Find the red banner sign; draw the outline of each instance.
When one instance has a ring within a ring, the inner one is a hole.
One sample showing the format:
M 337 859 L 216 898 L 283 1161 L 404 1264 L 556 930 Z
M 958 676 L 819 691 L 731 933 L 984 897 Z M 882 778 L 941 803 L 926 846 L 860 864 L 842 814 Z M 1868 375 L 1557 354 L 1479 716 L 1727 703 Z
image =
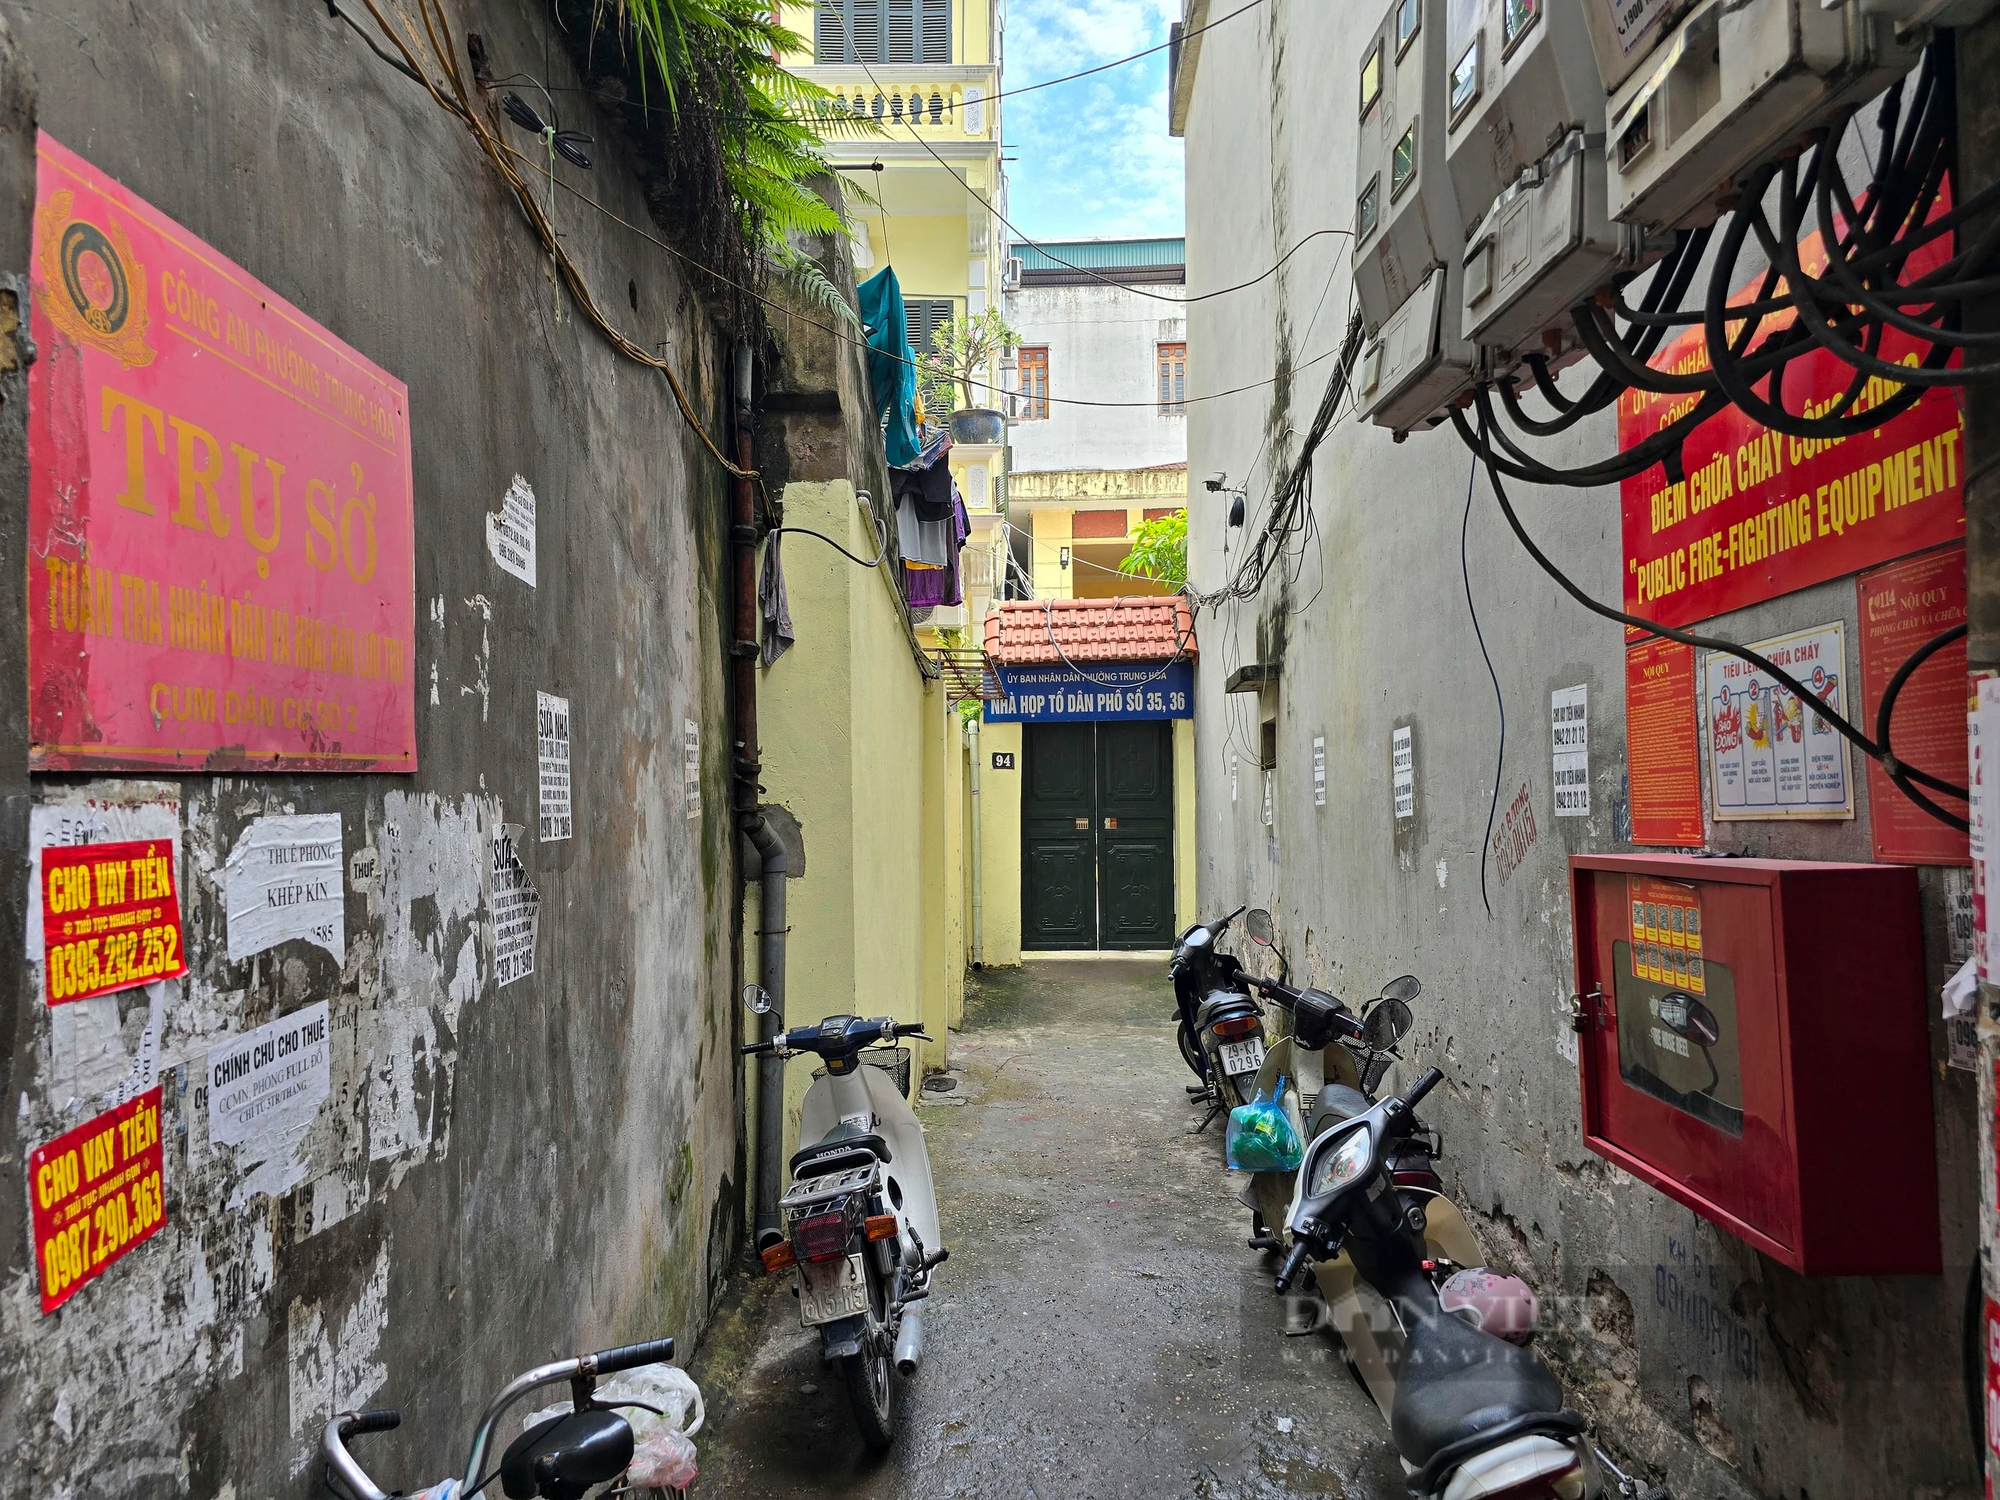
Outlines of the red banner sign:
M 1690 624 L 1964 537 L 1962 414 L 1951 389 L 1932 389 L 1910 409 L 1863 434 L 1837 439 L 1801 439 L 1766 429 L 1732 405 L 1697 427 L 1683 445 L 1684 481 L 1670 484 L 1660 464 L 1622 483 L 1625 611 L 1675 626 Z M 1792 362 L 1784 372 L 1782 393 L 1787 410 L 1810 415 L 1836 412 L 1855 372 L 1830 352 L 1817 350 Z M 1698 397 L 1631 389 L 1618 398 L 1619 448 L 1628 450 L 1688 412 Z M 1698 326 L 1670 342 L 1650 361 L 1656 369 L 1687 373 L 1708 369 L 1706 339 Z M 1863 415 L 1904 388 L 1872 375 L 1847 415 Z M 1882 358 L 1907 365 L 1918 363 L 1917 342 L 1892 331 L 1885 336 Z M 1825 265 L 1816 234 L 1801 243 L 1801 261 L 1810 272 Z M 1927 270 L 1949 240 L 1912 258 L 1913 270 Z M 1765 322 L 1766 336 L 1790 321 L 1788 315 Z M 1736 300 L 1747 300 L 1757 287 L 1752 282 Z
M 1863 722 L 1872 734 L 1883 694 L 1895 671 L 1926 641 L 1967 619 L 1965 548 L 1956 546 L 1902 560 L 1863 574 L 1857 580 Z M 1940 649 L 1915 670 L 1899 692 L 1891 724 L 1891 746 L 1898 760 L 1962 786 L 1967 784 L 1966 647 L 1962 640 Z M 1895 788 L 1877 761 L 1868 760 L 1873 854 L 1878 861 L 1939 865 L 1971 863 L 1968 835 L 1933 818 Z M 1965 816 L 1967 803 L 1936 793 L 1927 793 L 1943 809 Z
M 43 134 L 40 138 L 31 275 L 32 333 L 41 354 L 30 370 L 29 613 L 31 768 L 415 770 L 412 481 L 406 388 L 179 225 Z
M 44 848 L 42 852 L 42 907 L 47 1001 L 51 1005 L 90 998 L 187 973 L 171 843 L 160 840 Z
M 40 1278 L 42 1312 L 51 1312 L 163 1226 L 166 1220 L 162 1176 L 161 1115 L 162 1090 L 157 1086 L 32 1151 L 28 1164 L 34 1254 Z

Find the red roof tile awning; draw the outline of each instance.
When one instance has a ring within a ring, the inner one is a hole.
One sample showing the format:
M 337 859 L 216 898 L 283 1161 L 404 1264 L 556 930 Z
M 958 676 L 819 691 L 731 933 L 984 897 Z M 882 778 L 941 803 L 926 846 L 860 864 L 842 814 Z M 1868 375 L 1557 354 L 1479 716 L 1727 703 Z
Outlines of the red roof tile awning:
M 1076 662 L 1150 662 L 1197 656 L 1192 609 L 1184 599 L 1177 597 L 1075 600 L 1017 601 L 1000 604 L 985 620 L 985 650 L 994 661 L 1006 665 Z

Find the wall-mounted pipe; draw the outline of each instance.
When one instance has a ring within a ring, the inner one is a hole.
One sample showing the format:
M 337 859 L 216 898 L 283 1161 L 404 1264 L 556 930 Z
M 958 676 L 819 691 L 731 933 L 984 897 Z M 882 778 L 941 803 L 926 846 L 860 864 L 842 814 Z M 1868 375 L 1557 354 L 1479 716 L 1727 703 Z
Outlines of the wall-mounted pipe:
M 757 520 L 753 480 L 739 476 L 733 480 L 729 537 L 732 548 L 732 638 L 730 647 L 734 729 L 731 790 L 732 822 L 749 837 L 760 858 L 759 982 L 770 997 L 771 1007 L 760 1019 L 760 1040 L 772 1040 L 784 1026 L 786 905 L 789 871 L 785 847 L 759 807 L 760 750 L 757 713 L 758 605 L 756 582 Z M 782 1236 L 777 1213 L 782 1152 L 784 1064 L 768 1054 L 759 1060 L 753 1212 L 756 1244 L 760 1250 Z M 734 353 L 734 395 L 737 465 L 745 471 L 753 469 L 753 355 L 748 341 L 740 341 Z
M 971 799 L 970 829 L 972 958 L 975 969 L 983 968 L 983 879 L 982 806 L 980 799 L 981 756 L 979 719 L 975 717 L 966 723 L 965 734 L 969 752 L 969 780 Z

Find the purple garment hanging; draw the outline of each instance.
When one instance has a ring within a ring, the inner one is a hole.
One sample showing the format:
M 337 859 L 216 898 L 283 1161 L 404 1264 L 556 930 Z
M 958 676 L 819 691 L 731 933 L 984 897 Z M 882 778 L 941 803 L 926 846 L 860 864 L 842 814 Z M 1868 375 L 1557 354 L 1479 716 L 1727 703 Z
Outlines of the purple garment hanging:
M 952 522 L 954 543 L 950 553 L 950 563 L 946 568 L 914 569 L 905 566 L 903 570 L 906 600 L 912 608 L 960 605 L 963 601 L 962 551 L 970 531 L 968 512 L 954 482 L 952 492 L 954 505 Z

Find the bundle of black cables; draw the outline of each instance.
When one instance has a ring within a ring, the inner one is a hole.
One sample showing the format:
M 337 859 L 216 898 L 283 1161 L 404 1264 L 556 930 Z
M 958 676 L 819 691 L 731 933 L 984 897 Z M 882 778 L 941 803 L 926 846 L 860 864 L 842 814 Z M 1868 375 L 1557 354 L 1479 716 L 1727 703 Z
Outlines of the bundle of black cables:
M 1473 393 L 1477 427 L 1455 408 L 1452 424 L 1485 467 L 1506 521 L 1537 564 L 1585 607 L 1625 626 L 1746 661 L 1802 700 L 1861 752 L 1879 762 L 1894 785 L 1932 817 L 1963 830 L 1968 820 L 1939 806 L 1926 792 L 1965 802 L 1967 789 L 1899 761 L 1890 744 L 1890 722 L 1899 693 L 1922 662 L 1967 633 L 1963 624 L 1939 633 L 1911 654 L 1885 687 L 1872 737 L 1850 723 L 1784 670 L 1745 646 L 1632 615 L 1595 600 L 1556 568 L 1524 529 L 1503 486 L 1506 479 L 1573 487 L 1613 484 L 1662 464 L 1669 482 L 1683 481 L 1682 445 L 1698 426 L 1731 404 L 1765 427 L 1800 439 L 1839 439 L 1869 431 L 1913 406 L 1928 389 L 2000 379 L 2000 363 L 1954 363 L 1961 350 L 2000 348 L 2000 333 L 1964 330 L 1963 302 L 2000 291 L 2000 220 L 1968 240 L 1965 228 L 2000 202 L 2000 184 L 1962 200 L 1947 194 L 1956 147 L 1956 76 L 1952 35 L 1936 34 L 1913 78 L 1897 81 L 1880 100 L 1871 178 L 1858 204 L 1837 156 L 1855 111 L 1810 134 L 1799 150 L 1751 171 L 1724 201 L 1726 223 L 1679 233 L 1634 308 L 1616 288 L 1570 310 L 1576 338 L 1600 371 L 1579 397 L 1568 397 L 1556 386 L 1545 355 L 1530 355 L 1523 363 L 1551 415 L 1536 418 L 1524 409 L 1511 378 L 1495 385 L 1509 423 L 1531 438 L 1556 435 L 1636 389 L 1690 400 L 1660 431 L 1607 461 L 1560 470 L 1538 460 L 1505 431 L 1489 388 Z M 1854 371 L 1842 396 L 1811 416 L 1787 408 L 1783 382 L 1792 361 L 1824 349 Z M 1650 364 L 1670 330 L 1699 326 L 1706 356 L 1666 371 Z M 1732 304 L 1738 260 L 1753 233 L 1767 263 L 1753 297 Z M 1809 273 L 1800 252 L 1809 216 L 1827 260 L 1819 274 Z M 1907 362 L 1885 357 L 1884 338 L 1893 329 L 1919 357 Z M 1948 235 L 1948 254 L 1927 270 L 1912 270 L 1918 254 Z M 1682 304 L 1705 258 L 1709 262 L 1705 296 L 1696 310 Z

